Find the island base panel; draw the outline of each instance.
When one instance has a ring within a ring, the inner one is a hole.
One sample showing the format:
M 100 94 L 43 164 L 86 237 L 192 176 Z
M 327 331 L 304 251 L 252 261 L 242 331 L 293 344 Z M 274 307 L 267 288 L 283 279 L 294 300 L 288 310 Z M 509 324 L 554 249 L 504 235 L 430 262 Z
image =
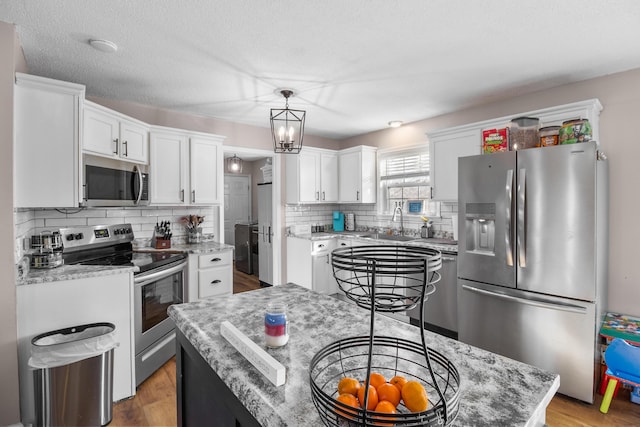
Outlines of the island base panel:
M 177 407 L 177 420 L 178 426 L 185 426 L 214 425 L 224 427 L 259 427 L 260 425 L 235 396 L 182 333 L 177 330 L 176 363 Z

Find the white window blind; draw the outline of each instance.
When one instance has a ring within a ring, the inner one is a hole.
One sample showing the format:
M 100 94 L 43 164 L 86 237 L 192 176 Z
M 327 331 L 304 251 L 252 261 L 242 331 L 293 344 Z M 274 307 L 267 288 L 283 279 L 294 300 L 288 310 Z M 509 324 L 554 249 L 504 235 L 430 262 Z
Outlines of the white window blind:
M 431 190 L 430 185 L 430 164 L 428 143 L 424 143 L 412 148 L 378 153 L 379 169 L 379 197 L 378 210 L 380 214 L 391 214 L 396 206 L 400 206 L 408 214 L 428 214 L 432 216 L 439 216 L 439 203 L 430 201 Z M 422 208 L 419 212 L 415 210 L 416 202 L 421 202 Z M 407 201 L 412 201 L 413 207 L 410 211 Z

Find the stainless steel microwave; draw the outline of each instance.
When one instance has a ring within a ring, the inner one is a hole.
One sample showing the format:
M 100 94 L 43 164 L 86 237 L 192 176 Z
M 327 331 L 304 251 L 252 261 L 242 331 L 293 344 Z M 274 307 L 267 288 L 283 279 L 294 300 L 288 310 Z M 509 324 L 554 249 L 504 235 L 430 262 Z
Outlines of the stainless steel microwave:
M 149 181 L 148 166 L 85 155 L 83 160 L 84 194 L 82 206 L 108 207 L 141 206 L 149 205 Z

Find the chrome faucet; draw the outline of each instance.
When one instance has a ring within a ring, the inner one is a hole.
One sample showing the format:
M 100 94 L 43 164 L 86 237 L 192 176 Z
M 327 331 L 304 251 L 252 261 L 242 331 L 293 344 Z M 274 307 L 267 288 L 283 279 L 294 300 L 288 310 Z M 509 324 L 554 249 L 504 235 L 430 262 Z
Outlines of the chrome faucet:
M 400 235 L 402 235 L 404 234 L 403 225 L 403 212 L 401 206 L 396 206 L 393 213 L 392 221 L 395 222 L 397 221 L 397 217 L 398 211 L 400 214 Z

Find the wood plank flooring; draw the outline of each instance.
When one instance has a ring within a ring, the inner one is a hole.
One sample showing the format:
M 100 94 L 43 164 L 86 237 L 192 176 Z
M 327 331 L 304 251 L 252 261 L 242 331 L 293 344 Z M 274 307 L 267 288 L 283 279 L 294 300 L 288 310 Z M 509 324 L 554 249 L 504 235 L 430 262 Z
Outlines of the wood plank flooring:
M 175 358 L 173 358 L 140 385 L 135 396 L 131 399 L 118 402 L 114 405 L 112 422 L 108 425 L 113 427 L 136 426 L 147 426 L 160 427 L 177 425 L 176 404 L 176 373 Z M 600 414 L 599 409 L 602 396 L 596 394 L 596 401 L 593 406 L 559 394 L 554 397 L 547 410 L 546 417 L 547 425 L 551 427 L 563 427 L 640 426 L 640 405 L 629 402 L 629 393 L 621 393 L 611 404 L 608 414 Z M 258 277 L 240 272 L 234 269 L 234 293 L 244 292 L 260 288 Z M 508 425 L 507 419 L 504 425 Z

